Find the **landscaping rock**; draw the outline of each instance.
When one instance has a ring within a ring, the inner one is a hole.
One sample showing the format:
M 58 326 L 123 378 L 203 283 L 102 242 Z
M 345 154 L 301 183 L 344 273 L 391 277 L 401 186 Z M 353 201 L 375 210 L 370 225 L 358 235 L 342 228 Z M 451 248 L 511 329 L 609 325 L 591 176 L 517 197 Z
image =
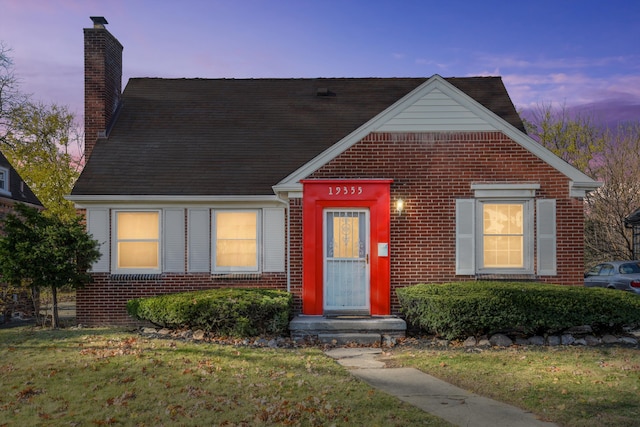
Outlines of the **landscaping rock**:
M 584 339 L 589 346 L 594 346 L 598 345 L 602 343 L 602 340 L 592 335 L 588 335 L 584 337 Z
M 602 338 L 602 342 L 605 344 L 611 344 L 618 343 L 619 339 L 616 337 L 610 334 L 605 334 Z
M 513 345 L 513 341 L 507 336 L 503 334 L 497 334 L 492 336 L 489 340 L 489 341 L 492 346 L 503 347 L 508 347 L 512 345 Z
M 530 345 L 543 346 L 545 345 L 545 341 L 544 337 L 540 336 L 534 336 L 532 337 L 531 337 L 527 340 Z
M 466 347 L 473 347 L 477 345 L 477 340 L 475 337 L 471 336 L 464 341 L 463 346 Z
M 577 340 L 576 338 L 573 344 L 574 345 L 579 345 L 586 346 L 587 344 L 586 340 L 583 338 L 578 338 Z
M 387 347 L 393 347 L 396 345 L 397 341 L 396 337 L 389 335 L 382 335 L 382 346 Z
M 638 340 L 634 338 L 630 337 L 620 337 L 619 340 L 620 343 L 631 345 L 636 345 L 638 344 Z
M 561 345 L 561 338 L 558 336 L 552 336 L 554 335 L 547 337 L 547 344 L 550 346 L 557 346 Z
M 570 345 L 574 344 L 576 340 L 575 339 L 572 334 L 564 334 L 562 335 L 561 336 L 561 344 L 564 345 Z
M 529 344 L 529 340 L 525 338 L 520 337 L 516 337 L 515 342 L 515 344 L 521 346 L 525 346 Z
M 478 340 L 478 347 L 490 347 L 491 345 L 489 339 L 485 338 L 480 338 L 482 339 Z
M 205 337 L 205 331 L 200 329 L 194 331 L 192 336 L 194 340 L 198 340 L 199 341 L 204 339 Z

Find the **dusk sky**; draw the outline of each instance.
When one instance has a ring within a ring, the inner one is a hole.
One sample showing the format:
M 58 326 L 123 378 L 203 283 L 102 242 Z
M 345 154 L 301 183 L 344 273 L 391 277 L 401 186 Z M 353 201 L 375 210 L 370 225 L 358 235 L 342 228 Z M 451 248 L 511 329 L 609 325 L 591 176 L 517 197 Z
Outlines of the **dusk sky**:
M 89 16 L 104 16 L 109 23 L 106 28 L 123 43 L 123 88 L 130 77 L 260 78 L 265 77 L 429 77 L 437 73 L 444 77 L 501 75 L 517 109 L 529 108 L 548 103 L 569 106 L 597 103 L 610 103 L 627 106 L 636 111 L 640 121 L 640 2 L 635 0 L 539 0 L 533 1 L 499 0 L 261 0 L 0 0 L 0 40 L 11 49 L 15 75 L 21 79 L 21 90 L 44 102 L 68 105 L 72 111 L 81 116 L 83 97 L 83 28 L 93 26 Z

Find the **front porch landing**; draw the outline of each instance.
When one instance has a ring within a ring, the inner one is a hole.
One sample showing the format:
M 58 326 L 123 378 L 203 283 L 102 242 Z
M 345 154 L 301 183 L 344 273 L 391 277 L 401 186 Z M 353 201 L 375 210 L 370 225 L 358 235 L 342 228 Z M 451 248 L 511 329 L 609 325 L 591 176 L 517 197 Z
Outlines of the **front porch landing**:
M 342 316 L 330 317 L 306 315 L 298 315 L 290 322 L 289 326 L 291 337 L 295 340 L 311 339 L 330 344 L 347 344 L 351 343 L 372 345 L 385 343 L 405 336 L 406 330 L 406 321 L 395 316 Z

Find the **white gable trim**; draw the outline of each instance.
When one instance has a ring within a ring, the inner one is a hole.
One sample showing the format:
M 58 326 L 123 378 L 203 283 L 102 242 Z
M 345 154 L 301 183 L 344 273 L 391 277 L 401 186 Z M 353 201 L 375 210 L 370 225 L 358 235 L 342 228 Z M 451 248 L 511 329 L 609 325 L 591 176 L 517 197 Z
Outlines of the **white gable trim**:
M 376 131 L 401 132 L 456 131 L 472 131 L 495 130 L 500 131 L 571 180 L 569 191 L 572 197 L 584 197 L 585 193 L 595 189 L 602 185 L 570 165 L 473 99 L 438 75 L 435 75 L 379 114 L 307 163 L 273 187 L 275 193 L 284 192 L 302 191 L 302 186 L 299 181 L 307 177 L 371 133 Z M 444 124 L 437 123 L 433 120 L 436 115 L 429 113 L 428 102 L 437 98 L 444 102 L 445 96 L 455 102 L 448 102 L 449 115 L 442 114 L 438 116 L 447 118 Z M 427 115 L 421 121 L 416 114 L 419 109 L 418 105 L 422 105 L 422 113 Z M 456 114 L 462 115 L 462 119 L 455 119 Z

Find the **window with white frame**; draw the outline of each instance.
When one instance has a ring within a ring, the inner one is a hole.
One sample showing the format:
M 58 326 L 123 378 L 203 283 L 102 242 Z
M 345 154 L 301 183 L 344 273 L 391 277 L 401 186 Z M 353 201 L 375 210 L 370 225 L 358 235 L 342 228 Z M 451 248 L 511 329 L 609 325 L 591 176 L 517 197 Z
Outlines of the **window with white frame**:
M 479 257 L 479 270 L 483 271 L 494 270 L 518 270 L 522 272 L 529 271 L 532 264 L 530 257 L 531 251 L 530 247 L 531 237 L 528 231 L 532 229 L 530 222 L 532 218 L 529 214 L 529 206 L 530 202 L 526 201 L 517 202 L 513 201 L 479 201 L 478 206 L 481 219 L 479 230 L 478 241 L 481 245 L 481 249 L 478 253 Z
M 472 199 L 457 199 L 456 204 L 456 274 L 463 275 L 490 274 L 523 274 L 556 275 L 556 219 L 555 215 L 556 203 L 555 199 L 535 199 L 535 192 L 539 184 L 524 184 L 477 184 L 472 186 L 476 197 Z
M 9 170 L 6 168 L 0 167 L 0 192 L 8 193 L 9 191 Z
M 160 272 L 160 211 L 115 211 L 114 266 L 114 272 L 121 273 L 155 273 Z
M 215 210 L 214 214 L 213 227 L 213 272 L 258 272 L 260 268 L 260 243 L 259 238 L 260 234 L 260 216 L 258 210 Z

